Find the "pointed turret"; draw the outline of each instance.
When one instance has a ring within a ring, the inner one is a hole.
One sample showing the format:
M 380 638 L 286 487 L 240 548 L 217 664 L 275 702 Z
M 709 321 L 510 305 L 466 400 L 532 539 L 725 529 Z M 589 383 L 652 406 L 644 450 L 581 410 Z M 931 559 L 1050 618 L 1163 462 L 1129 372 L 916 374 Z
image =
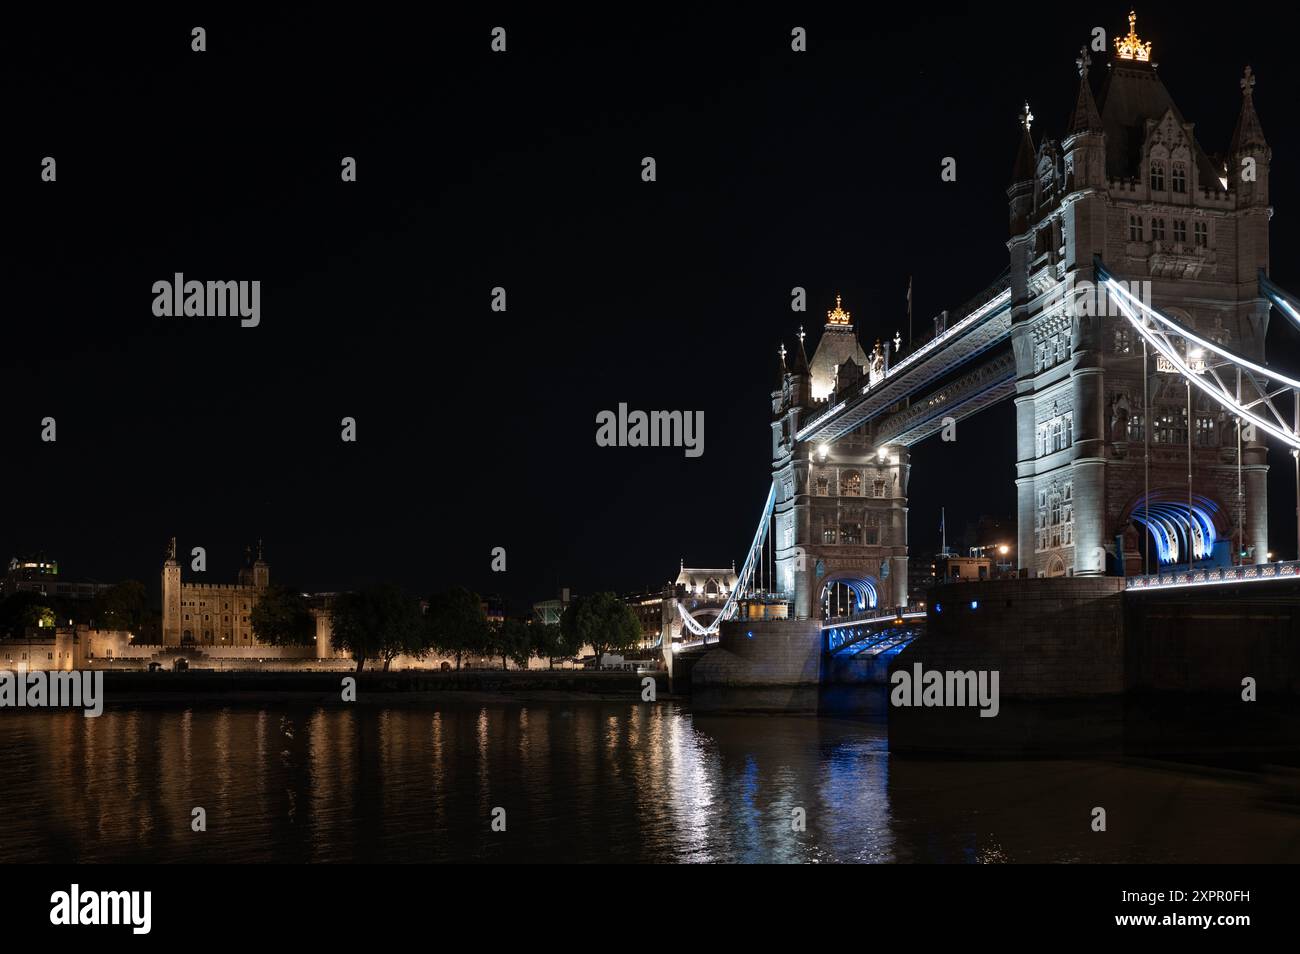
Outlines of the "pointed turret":
M 1241 109 L 1231 142 L 1231 149 L 1234 154 L 1242 154 L 1257 150 L 1269 149 L 1253 104 L 1253 88 L 1256 82 L 1251 66 L 1246 66 L 1243 77 L 1240 81 L 1243 97 Z
M 1092 92 L 1089 77 L 1089 69 L 1091 60 L 1086 46 L 1081 48 L 1080 55 L 1075 61 L 1080 75 L 1080 84 L 1074 111 L 1067 128 L 1067 140 L 1072 136 L 1088 133 L 1101 133 L 1104 129 L 1099 111 Z
M 1031 126 L 1034 117 L 1026 100 L 1020 119 L 1022 130 L 1019 147 L 1012 173 L 1010 183 L 1011 187 L 1024 182 L 1032 182 L 1034 177 L 1035 155 L 1035 149 L 1032 137 Z
M 794 369 L 792 373 L 797 376 L 807 376 L 809 373 L 809 363 L 805 348 L 804 341 L 806 334 L 801 326 L 798 336 L 799 340 L 799 345 L 795 355 L 795 362 Z
M 1062 145 L 1065 161 L 1065 189 L 1068 194 L 1087 190 L 1102 191 L 1106 190 L 1105 163 L 1106 138 L 1104 124 L 1093 96 L 1089 73 L 1091 58 L 1086 46 L 1081 48 L 1075 62 L 1080 80 L 1074 111 L 1069 121 Z
M 1033 211 L 1035 152 L 1031 130 L 1031 125 L 1034 118 L 1027 101 L 1020 115 L 1021 134 L 1020 144 L 1007 192 L 1010 208 L 1010 233 L 1017 236 L 1027 228 L 1029 214 Z
M 1252 69 L 1247 66 L 1239 83 L 1242 93 L 1241 111 L 1233 134 L 1227 172 L 1229 191 L 1235 194 L 1237 208 L 1240 213 L 1237 224 L 1237 263 L 1238 280 L 1244 283 L 1254 281 L 1259 269 L 1267 269 L 1269 264 L 1270 174 L 1271 150 L 1266 141 L 1252 101 L 1255 79 Z

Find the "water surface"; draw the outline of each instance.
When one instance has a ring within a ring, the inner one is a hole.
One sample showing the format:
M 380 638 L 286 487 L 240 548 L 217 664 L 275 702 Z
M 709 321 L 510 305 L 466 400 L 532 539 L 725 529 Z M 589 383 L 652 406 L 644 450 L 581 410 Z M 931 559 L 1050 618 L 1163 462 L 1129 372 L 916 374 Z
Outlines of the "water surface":
M 1300 815 L 1280 807 L 1260 776 L 1111 760 L 964 762 L 890 758 L 882 722 L 805 716 L 707 716 L 678 705 L 561 703 L 480 705 L 452 699 L 435 704 L 326 708 L 305 705 L 183 706 L 109 710 L 95 720 L 74 712 L 0 711 L 0 750 L 7 756 L 0 782 L 0 861 L 100 862 L 567 861 L 685 862 L 1049 862 L 1300 861 Z M 1107 808 L 1108 831 L 1095 834 L 1089 825 L 1094 805 Z M 493 832 L 489 823 L 495 807 L 505 808 L 506 832 Z M 191 831 L 192 808 L 206 810 L 207 831 Z M 792 831 L 795 809 L 804 809 L 806 831 Z

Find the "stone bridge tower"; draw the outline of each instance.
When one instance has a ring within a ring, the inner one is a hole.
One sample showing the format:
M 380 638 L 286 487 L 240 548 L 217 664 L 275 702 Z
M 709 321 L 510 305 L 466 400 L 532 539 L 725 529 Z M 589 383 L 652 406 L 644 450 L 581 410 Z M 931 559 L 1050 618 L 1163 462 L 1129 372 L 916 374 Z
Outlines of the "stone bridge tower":
M 1257 289 L 1257 270 L 1269 267 L 1269 150 L 1252 103 L 1254 78 L 1247 67 L 1237 130 L 1219 158 L 1210 157 L 1171 98 L 1130 15 L 1129 35 L 1119 38 L 1096 95 L 1088 50 L 1080 52 L 1078 99 L 1059 140 L 1034 141 L 1028 104 L 1021 116 L 1021 140 L 1009 190 L 1013 344 L 1017 368 L 1017 482 L 1020 566 L 1032 576 L 1134 572 L 1187 562 L 1187 521 L 1207 551 L 1211 536 L 1219 541 L 1213 553 L 1196 553 L 1199 559 L 1229 561 L 1239 546 L 1260 561 L 1267 551 L 1266 450 L 1245 432 L 1239 461 L 1237 421 L 1192 388 L 1190 417 L 1186 382 L 1149 354 L 1144 377 L 1143 342 L 1121 314 L 1093 291 L 1095 254 L 1141 298 L 1210 339 L 1262 362 L 1269 306 Z M 1177 546 L 1163 547 L 1144 528 L 1146 486 L 1152 502 L 1182 528 Z M 1188 485 L 1188 431 L 1193 445 L 1191 503 Z
M 907 603 L 907 486 L 910 467 L 908 450 L 900 446 L 876 446 L 868 424 L 830 444 L 815 445 L 797 440 L 797 430 L 829 404 L 885 374 L 889 347 L 876 344 L 869 356 L 860 346 L 850 316 L 837 298 L 811 362 L 805 354 L 802 330 L 791 369 L 782 350 L 777 388 L 773 393 L 772 451 L 775 498 L 772 524 L 777 588 L 794 600 L 793 615 L 803 618 L 822 618 L 824 602 L 830 612 L 845 615 L 860 608 L 901 606 Z

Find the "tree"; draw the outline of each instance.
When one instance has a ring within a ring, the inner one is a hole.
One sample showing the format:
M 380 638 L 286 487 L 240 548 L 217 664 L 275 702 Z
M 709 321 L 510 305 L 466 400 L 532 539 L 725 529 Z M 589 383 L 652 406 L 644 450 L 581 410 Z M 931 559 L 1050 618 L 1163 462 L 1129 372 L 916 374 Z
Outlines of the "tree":
M 422 612 L 418 601 L 394 587 L 386 586 L 380 588 L 382 615 L 385 621 L 385 630 L 382 653 L 384 660 L 384 670 L 388 671 L 394 658 L 400 655 L 408 655 L 417 658 L 423 658 L 430 648 Z
M 548 660 L 548 668 L 553 669 L 555 658 L 566 655 L 566 645 L 559 625 L 543 623 L 537 620 L 533 620 L 528 624 L 529 641 L 534 655 Z
M 20 591 L 12 594 L 0 601 L 0 635 L 9 638 L 23 638 L 28 628 L 54 627 L 57 620 L 54 608 L 43 594 L 27 591 Z
M 508 668 L 507 661 L 514 661 L 519 668 L 527 668 L 528 661 L 532 654 L 531 634 L 527 623 L 518 619 L 506 619 L 498 626 L 490 630 L 489 637 L 494 655 L 501 656 L 503 670 Z
M 146 586 L 137 580 L 127 580 L 116 584 L 98 594 L 94 600 L 92 620 L 98 629 L 127 631 L 138 635 L 142 633 L 150 615 Z
M 350 653 L 357 662 L 357 671 L 362 672 L 366 659 L 383 657 L 386 670 L 395 656 L 405 652 L 421 653 L 426 645 L 423 639 L 418 603 L 392 584 L 380 584 L 337 596 L 331 605 L 333 645 Z
M 575 648 L 587 644 L 592 645 L 597 668 L 600 668 L 602 655 L 611 650 L 629 648 L 636 645 L 642 637 L 641 626 L 634 612 L 613 593 L 602 592 L 573 600 L 561 618 L 561 628 L 566 644 Z
M 461 668 L 462 658 L 466 653 L 476 654 L 488 651 L 488 629 L 479 596 L 461 587 L 455 587 L 430 596 L 425 622 L 427 629 L 426 644 L 455 657 L 457 671 Z
M 253 606 L 251 617 L 254 632 L 258 639 L 276 646 L 308 645 L 314 641 L 316 625 L 305 598 L 297 591 L 278 584 L 269 584 Z

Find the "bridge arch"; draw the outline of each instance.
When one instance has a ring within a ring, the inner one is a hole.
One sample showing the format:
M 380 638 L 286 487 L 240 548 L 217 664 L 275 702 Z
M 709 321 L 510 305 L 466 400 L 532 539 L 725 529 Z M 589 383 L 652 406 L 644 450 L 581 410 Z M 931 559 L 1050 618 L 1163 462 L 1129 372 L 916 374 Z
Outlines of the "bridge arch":
M 818 595 L 818 605 L 821 609 L 821 618 L 832 618 L 852 615 L 877 608 L 879 604 L 879 580 L 858 570 L 845 570 L 832 573 L 822 579 Z
M 1225 509 L 1213 498 L 1202 494 L 1192 494 L 1190 500 L 1186 492 L 1158 489 L 1134 498 L 1124 512 L 1121 527 L 1133 526 L 1138 532 L 1139 550 L 1153 573 L 1162 568 L 1188 564 L 1190 546 L 1192 563 L 1203 563 L 1225 559 L 1226 553 L 1221 547 L 1216 555 L 1216 544 L 1222 541 L 1230 544 L 1231 528 Z

